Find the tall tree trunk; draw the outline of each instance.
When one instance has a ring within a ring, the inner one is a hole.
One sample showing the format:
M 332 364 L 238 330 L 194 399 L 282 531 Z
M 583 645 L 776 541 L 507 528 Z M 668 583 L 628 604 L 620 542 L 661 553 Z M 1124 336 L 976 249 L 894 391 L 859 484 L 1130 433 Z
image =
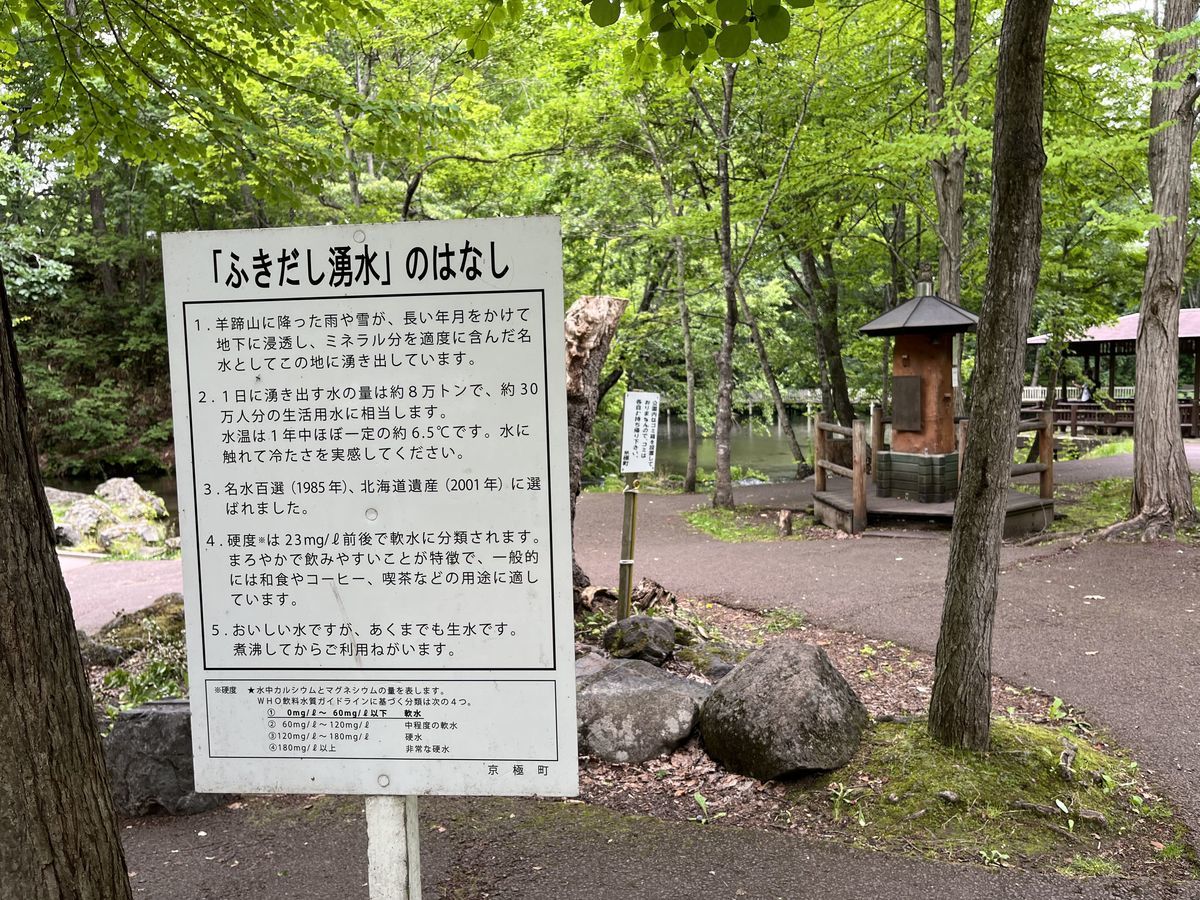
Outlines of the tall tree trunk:
M 580 297 L 566 312 L 564 321 L 571 522 L 573 527 L 577 498 L 581 488 L 581 475 L 584 453 L 592 434 L 600 393 L 600 374 L 628 300 L 602 296 Z M 590 584 L 590 579 L 573 559 L 573 583 L 576 594 Z
M 953 524 L 929 720 L 931 736 L 949 746 L 985 751 L 990 735 L 991 648 L 1009 473 L 1015 442 L 1029 317 L 1040 271 L 1041 179 L 1045 164 L 1042 134 L 1045 45 L 1052 0 L 1011 0 L 1005 5 L 999 50 L 992 166 L 993 179 L 989 258 L 979 330 L 971 438 L 967 446 Z
M 950 302 L 961 306 L 961 277 L 964 222 L 963 200 L 967 148 L 958 128 L 952 125 L 946 130 L 953 143 L 949 151 L 931 160 L 931 173 L 937 212 L 939 295 Z M 941 126 L 947 102 L 944 72 L 940 0 L 925 0 L 926 60 L 926 83 L 930 130 L 935 131 Z M 972 20 L 970 0 L 954 0 L 954 39 L 951 68 L 951 89 L 954 95 L 955 117 L 964 122 L 968 112 L 964 92 L 969 73 L 970 47 Z M 956 414 L 963 414 L 963 392 L 960 378 L 963 342 L 962 335 L 955 335 L 953 352 L 956 377 L 954 386 Z
M 70 601 L 56 556 L 53 524 L 26 418 L 26 399 L 19 369 L 3 275 L 0 270 L 0 735 L 0 895 L 38 900 L 120 900 L 131 895 L 90 692 L 80 656 Z
M 1196 132 L 1195 102 L 1200 89 L 1195 72 L 1185 73 L 1185 67 L 1200 42 L 1194 35 L 1183 40 L 1165 41 L 1158 47 L 1151 107 L 1151 130 L 1148 166 L 1154 213 L 1162 219 L 1150 232 L 1135 357 L 1134 472 L 1130 521 L 1110 530 L 1110 535 L 1141 529 L 1146 540 L 1155 537 L 1161 529 L 1196 520 L 1188 466 L 1182 439 L 1177 399 L 1179 347 L 1178 323 L 1186 253 L 1192 150 Z M 1163 27 L 1168 33 L 1189 25 L 1197 16 L 1198 0 L 1166 0 Z
M 826 407 L 828 413 L 833 415 L 841 425 L 848 427 L 853 423 L 854 413 L 848 390 L 848 383 L 843 361 L 839 325 L 840 290 L 835 273 L 831 248 L 827 247 L 822 250 L 820 270 L 818 266 L 815 253 L 809 249 L 802 252 L 801 257 L 804 275 L 811 286 L 816 316 L 814 324 L 827 368 L 831 405 Z
M 117 294 L 119 289 L 115 268 L 107 257 L 108 249 L 108 228 L 106 216 L 106 199 L 102 187 L 98 182 L 98 176 L 93 175 L 91 179 L 88 194 L 93 236 L 96 243 L 96 251 L 99 259 L 96 265 L 96 270 L 100 280 L 103 294 L 106 299 L 113 299 Z
M 686 387 L 686 428 L 688 448 L 683 490 L 687 493 L 694 493 L 696 488 L 698 461 L 698 435 L 696 419 L 695 374 L 694 354 L 690 322 L 690 314 L 686 286 L 686 247 L 682 234 L 674 237 L 676 256 L 676 282 L 684 355 Z
M 732 106 L 736 65 L 726 64 L 723 75 L 723 100 L 717 138 L 717 175 L 720 203 L 719 239 L 725 307 L 722 338 L 716 361 L 718 381 L 715 428 L 716 473 L 712 506 L 733 509 L 730 441 L 732 428 L 733 352 L 738 315 L 731 229 L 730 138 Z
M 739 283 L 737 287 L 742 317 L 749 327 L 762 372 L 769 388 L 778 421 L 787 438 L 789 448 L 797 467 L 796 477 L 800 481 L 814 471 L 807 463 L 792 426 L 756 319 L 749 306 Z

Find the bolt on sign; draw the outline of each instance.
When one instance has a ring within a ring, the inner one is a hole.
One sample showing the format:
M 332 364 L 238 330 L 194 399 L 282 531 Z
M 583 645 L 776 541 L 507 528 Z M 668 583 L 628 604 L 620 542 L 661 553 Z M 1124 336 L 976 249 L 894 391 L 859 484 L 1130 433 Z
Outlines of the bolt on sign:
M 536 218 L 169 234 L 163 240 L 178 468 L 196 783 L 201 791 L 555 795 L 577 794 L 577 776 L 560 235 L 558 219 Z
M 621 473 L 653 472 L 655 468 L 660 395 L 652 392 L 626 392 L 624 400 L 621 463 Z

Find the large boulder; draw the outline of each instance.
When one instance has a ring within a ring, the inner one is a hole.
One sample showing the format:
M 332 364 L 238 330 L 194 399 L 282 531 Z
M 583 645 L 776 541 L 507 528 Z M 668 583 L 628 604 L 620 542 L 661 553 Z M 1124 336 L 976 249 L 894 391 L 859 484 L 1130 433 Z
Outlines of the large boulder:
M 82 493 L 62 490 L 47 486 L 44 490 L 49 505 L 53 507 L 68 507 L 78 500 L 87 498 L 89 495 Z
M 156 495 L 142 488 L 131 478 L 112 478 L 100 485 L 95 491 L 96 495 L 113 507 L 122 519 L 146 519 L 163 518 L 168 514 L 164 501 Z
M 659 666 L 671 657 L 675 644 L 675 626 L 669 620 L 642 615 L 636 615 L 615 622 L 606 629 L 603 636 L 603 646 L 614 658 L 643 660 Z
M 831 663 L 822 648 L 783 639 L 754 652 L 720 682 L 702 708 L 700 730 L 707 752 L 731 771 L 768 781 L 804 771 L 836 769 L 848 763 L 855 753 L 869 717 L 857 695 Z
M 111 732 L 104 740 L 104 749 L 113 797 L 119 813 L 126 816 L 139 816 L 159 810 L 179 816 L 200 813 L 230 801 L 229 795 L 199 793 L 195 792 L 189 705 L 187 700 L 154 701 L 120 714 Z
M 644 661 L 619 659 L 608 666 L 598 666 L 578 680 L 577 721 L 580 752 L 611 762 L 630 763 L 642 762 L 673 750 L 690 737 L 710 687 L 669 674 Z
M 81 540 L 94 537 L 100 528 L 117 523 L 118 519 L 111 508 L 103 501 L 95 497 L 83 497 L 70 505 L 62 518 L 63 524 L 72 528 Z

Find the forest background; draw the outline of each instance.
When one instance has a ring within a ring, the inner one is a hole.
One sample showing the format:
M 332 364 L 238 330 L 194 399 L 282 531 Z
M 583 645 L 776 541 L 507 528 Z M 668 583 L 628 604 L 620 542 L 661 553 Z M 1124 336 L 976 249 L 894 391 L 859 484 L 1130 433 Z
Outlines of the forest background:
M 1000 2 L 975 3 L 965 80 L 949 80 L 940 114 L 930 115 L 925 8 L 888 0 L 792 7 L 789 27 L 725 67 L 717 65 L 719 40 L 668 46 L 634 15 L 598 29 L 609 4 L 439 2 L 381 1 L 369 18 L 327 7 L 283 37 L 288 53 L 264 52 L 237 21 L 208 4 L 186 17 L 120 23 L 120 41 L 97 41 L 84 20 L 105 15 L 105 5 L 67 1 L 54 29 L 38 30 L 35 17 L 0 35 L 0 259 L 6 273 L 36 438 L 48 475 L 93 477 L 166 471 L 173 462 L 159 235 L 166 231 L 553 213 L 563 218 L 566 298 L 603 293 L 631 298 L 611 352 L 586 479 L 614 471 L 621 389 L 654 390 L 682 417 L 690 373 L 700 429 L 714 429 L 719 353 L 727 307 L 722 275 L 719 148 L 728 149 L 731 240 L 742 310 L 732 357 L 738 407 L 758 397 L 758 415 L 770 416 L 768 372 L 786 389 L 819 388 L 829 416 L 845 421 L 856 400 L 887 398 L 886 347 L 856 329 L 911 294 L 919 264 L 938 260 L 939 242 L 931 163 L 965 149 L 961 302 L 978 312 L 987 258 L 991 133 Z M 1042 273 L 1033 315 L 1033 330 L 1055 336 L 1039 363 L 1042 383 L 1079 377 L 1061 357 L 1067 333 L 1137 309 L 1145 265 L 1145 231 L 1153 223 L 1146 169 L 1151 76 L 1160 35 L 1148 11 L 1087 0 L 1054 6 L 1047 55 Z M 181 93 L 156 53 L 203 45 L 206 71 Z M 1188 268 L 1183 305 L 1200 305 L 1200 266 Z M 972 357 L 969 337 L 963 372 L 968 384 Z M 954 23 L 941 22 L 948 49 Z

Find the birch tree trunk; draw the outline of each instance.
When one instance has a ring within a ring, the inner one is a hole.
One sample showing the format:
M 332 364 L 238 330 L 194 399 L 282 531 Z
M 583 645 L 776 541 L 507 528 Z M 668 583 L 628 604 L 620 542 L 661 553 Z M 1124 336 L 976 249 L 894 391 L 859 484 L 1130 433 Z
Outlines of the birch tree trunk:
M 1040 269 L 1041 180 L 1046 160 L 1042 144 L 1043 88 L 1046 36 L 1052 0 L 1009 0 L 1004 9 L 997 74 L 989 259 L 979 331 L 971 427 L 954 516 L 929 718 L 930 735 L 945 745 L 985 751 L 990 737 L 991 648 L 1009 470 L 1015 445 L 1027 330 Z
M 1194 35 L 1183 40 L 1166 40 L 1158 47 L 1151 106 L 1151 130 L 1148 169 L 1154 212 L 1162 221 L 1149 232 L 1147 265 L 1143 287 L 1135 359 L 1134 480 L 1131 502 L 1131 519 L 1109 530 L 1108 537 L 1139 530 L 1145 539 L 1153 539 L 1164 527 L 1172 532 L 1176 525 L 1195 521 L 1189 470 L 1182 439 L 1177 399 L 1179 347 L 1178 326 L 1187 241 L 1192 149 L 1196 133 L 1195 105 L 1200 88 L 1195 72 L 1186 72 L 1187 54 L 1195 53 L 1200 40 Z M 1166 0 L 1163 27 L 1169 33 L 1193 23 L 1200 5 L 1196 0 Z
M 121 900 L 131 895 L 90 692 L 79 651 L 70 600 L 56 556 L 53 525 L 26 419 L 26 398 L 20 376 L 7 296 L 0 271 L 0 735 L 0 896 L 36 900 Z

